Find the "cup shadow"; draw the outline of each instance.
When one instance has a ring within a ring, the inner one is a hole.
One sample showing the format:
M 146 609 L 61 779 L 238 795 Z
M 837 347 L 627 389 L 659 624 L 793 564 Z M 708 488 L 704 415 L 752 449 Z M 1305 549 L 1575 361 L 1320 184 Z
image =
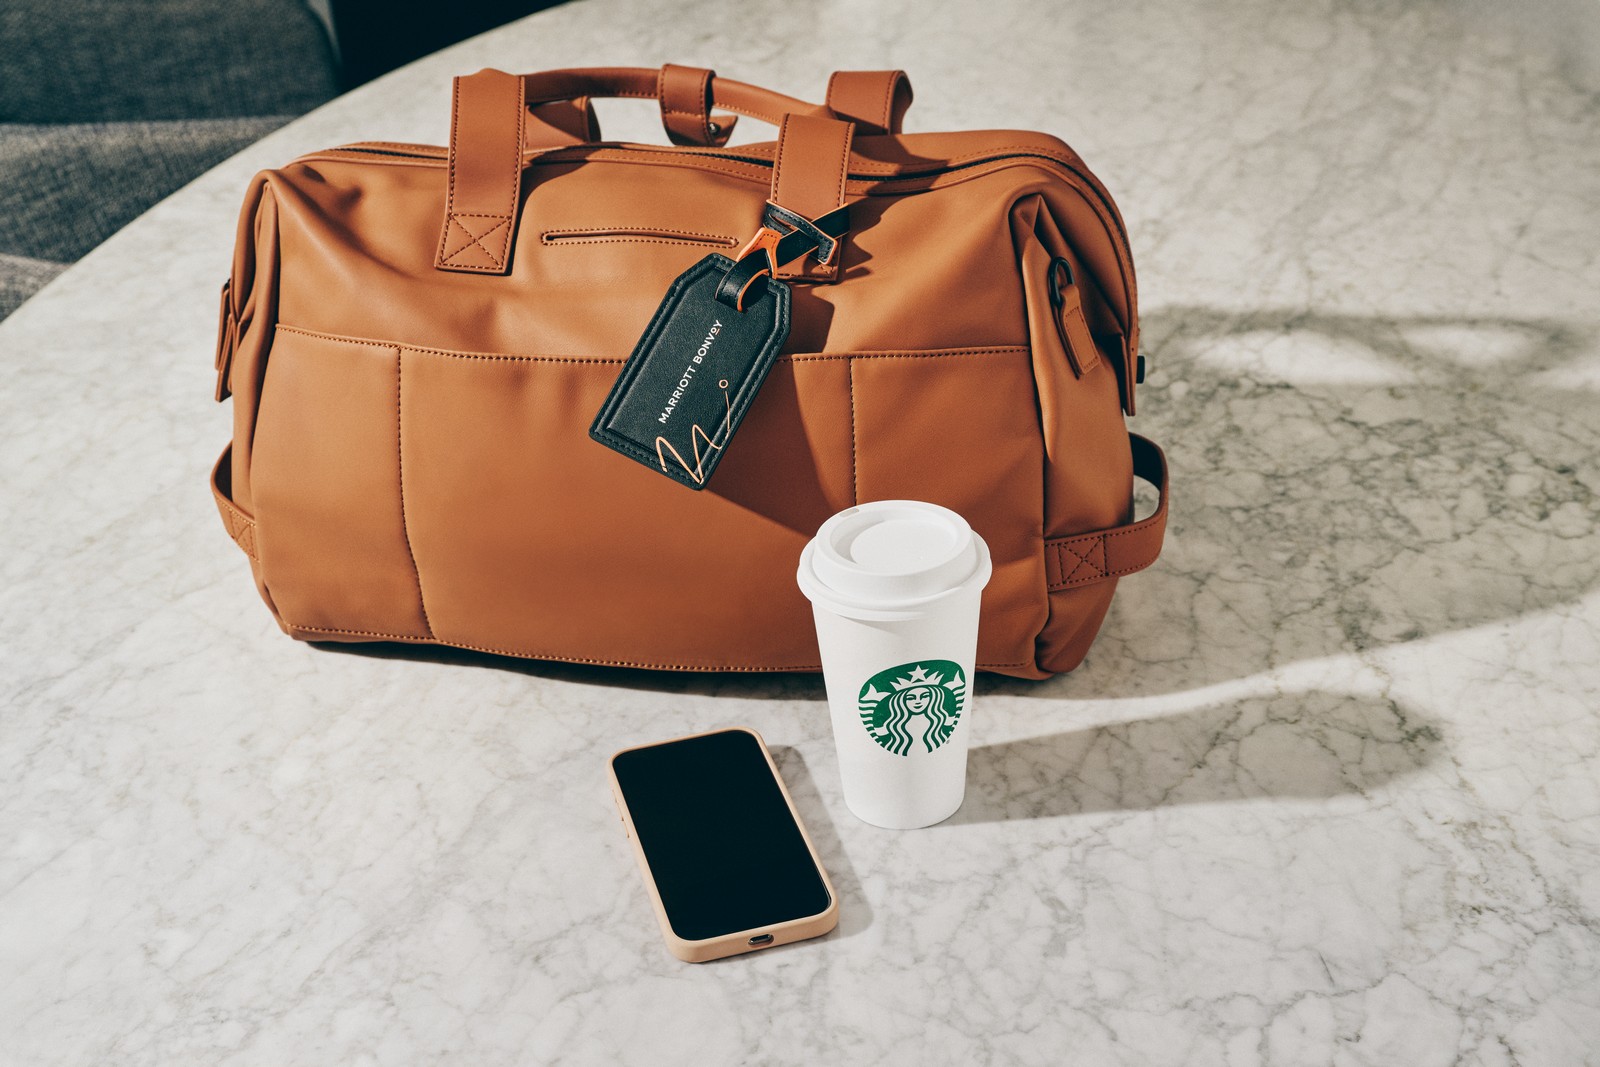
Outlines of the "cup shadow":
M 1344 795 L 1365 795 L 1394 780 L 1420 773 L 1446 753 L 1446 744 L 1438 724 L 1420 712 L 1382 698 L 1319 691 L 1245 699 L 1188 712 L 1084 728 L 972 749 L 969 756 L 967 797 L 961 809 L 943 825 L 983 823 L 1107 812 L 1150 811 L 1165 807 L 1271 799 L 1323 800 Z
M 843 846 L 835 825 L 802 754 L 792 746 L 772 746 L 770 751 L 817 852 L 838 896 L 840 912 L 838 927 L 824 939 L 848 938 L 866 930 L 872 923 L 874 913 L 865 896 L 861 881 Z

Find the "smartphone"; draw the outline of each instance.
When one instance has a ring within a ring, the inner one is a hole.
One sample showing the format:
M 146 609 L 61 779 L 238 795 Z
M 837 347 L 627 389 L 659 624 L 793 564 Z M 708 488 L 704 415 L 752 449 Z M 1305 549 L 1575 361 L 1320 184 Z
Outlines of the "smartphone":
M 827 934 L 838 924 L 838 908 L 834 891 L 760 734 L 746 728 L 729 728 L 623 750 L 612 756 L 609 767 L 614 794 L 669 951 L 685 962 L 702 962 Z

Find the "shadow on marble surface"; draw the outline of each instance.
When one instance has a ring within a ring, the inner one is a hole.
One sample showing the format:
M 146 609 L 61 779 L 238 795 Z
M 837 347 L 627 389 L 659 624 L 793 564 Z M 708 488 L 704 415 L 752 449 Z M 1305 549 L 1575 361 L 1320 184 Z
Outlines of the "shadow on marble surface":
M 1250 698 L 1188 712 L 1097 726 L 970 750 L 967 795 L 962 808 L 945 825 L 1123 811 L 1147 811 L 1168 806 L 1238 802 L 1260 799 L 1322 799 L 1377 790 L 1390 781 L 1418 773 L 1443 755 L 1446 746 L 1438 726 L 1418 712 L 1381 698 L 1312 691 Z
M 990 677 L 985 691 L 1015 696 L 1104 699 L 1181 692 L 1328 657 L 1366 653 L 1571 605 L 1600 584 L 1600 526 L 1592 459 L 1600 450 L 1600 332 L 1593 325 L 1544 319 L 1359 316 L 1276 309 L 1241 312 L 1171 306 L 1145 315 L 1146 346 L 1156 362 L 1133 426 L 1167 447 L 1174 485 L 1167 545 L 1155 567 L 1122 583 L 1102 631 L 1080 669 L 1040 684 Z
M 680 671 L 657 671 L 626 667 L 608 667 L 524 659 L 450 647 L 390 642 L 359 643 L 310 642 L 317 650 L 376 658 L 396 659 L 501 670 L 558 682 L 694 696 L 782 700 L 826 700 L 822 675 L 790 672 L 752 672 L 708 673 Z
M 839 925 L 825 939 L 833 940 L 850 937 L 863 931 L 872 924 L 874 913 L 865 895 L 859 876 L 844 849 L 833 819 L 802 754 L 792 746 L 774 745 L 770 751 L 839 898 L 840 914 Z

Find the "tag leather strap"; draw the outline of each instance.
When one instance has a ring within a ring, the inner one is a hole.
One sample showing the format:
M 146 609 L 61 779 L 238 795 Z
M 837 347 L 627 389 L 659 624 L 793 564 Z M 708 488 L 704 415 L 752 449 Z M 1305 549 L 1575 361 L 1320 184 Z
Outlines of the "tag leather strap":
M 789 114 L 784 117 L 777 143 L 770 201 L 806 219 L 817 221 L 845 204 L 845 193 L 854 129 L 853 123 L 815 115 Z M 828 282 L 837 280 L 841 256 L 836 253 L 827 264 L 808 256 L 785 265 L 779 264 L 775 276 L 781 279 L 803 279 Z
M 1156 560 L 1163 544 L 1168 505 L 1168 472 L 1164 454 L 1158 446 L 1142 436 L 1130 434 L 1134 474 L 1156 486 L 1160 494 L 1157 510 L 1145 519 L 1130 524 L 1044 542 L 1048 590 L 1054 592 L 1100 582 L 1144 569 Z
M 786 226 L 789 230 L 773 245 L 744 254 L 725 274 L 716 291 L 716 300 L 742 312 L 745 292 L 755 279 L 765 274 L 774 274 L 775 269 L 801 258 L 829 261 L 838 255 L 839 244 L 849 228 L 849 208 L 844 205 L 813 221 L 768 202 L 764 216 L 762 229 L 775 234 L 774 225 Z

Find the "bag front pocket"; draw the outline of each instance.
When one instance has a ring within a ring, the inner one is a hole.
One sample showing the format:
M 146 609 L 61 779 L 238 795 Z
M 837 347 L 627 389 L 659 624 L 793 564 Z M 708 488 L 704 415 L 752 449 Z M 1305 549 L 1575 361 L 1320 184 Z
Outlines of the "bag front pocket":
M 779 358 L 708 488 L 695 493 L 589 439 L 588 426 L 622 367 L 618 359 L 457 352 L 319 334 L 281 325 L 274 339 L 263 394 L 253 467 L 263 575 L 288 630 L 305 639 L 433 641 L 516 656 L 664 669 L 805 670 L 819 666 L 810 609 L 793 577 L 800 550 L 827 517 L 861 500 L 899 496 L 935 500 L 972 516 L 995 554 L 980 665 L 1022 670 L 1042 619 L 1038 552 L 1040 464 L 1036 422 L 1016 414 L 1031 388 L 1025 348 L 928 353 L 801 354 Z
M 849 357 L 857 499 L 916 499 L 944 505 L 965 517 L 989 545 L 995 571 L 983 595 L 983 623 L 979 636 L 978 667 L 1027 674 L 1032 670 L 1034 639 L 1046 619 L 1041 541 L 1044 473 L 1030 350 L 1006 346 L 916 353 L 860 353 Z
M 395 346 L 310 333 L 279 325 L 275 332 L 262 386 L 250 468 L 263 580 L 286 627 L 325 634 L 427 640 L 430 636 L 406 534 L 401 486 L 400 349 Z
M 812 530 L 848 500 L 849 441 L 844 373 L 813 372 L 784 362 L 774 369 L 706 491 L 695 493 L 590 439 L 587 430 L 619 372 L 621 360 L 486 355 L 405 348 L 401 352 L 404 495 L 409 535 L 433 632 L 442 641 L 533 657 L 663 668 L 736 669 L 805 669 L 817 664 L 809 610 L 794 581 L 795 561 Z M 837 409 L 817 418 L 816 407 Z

